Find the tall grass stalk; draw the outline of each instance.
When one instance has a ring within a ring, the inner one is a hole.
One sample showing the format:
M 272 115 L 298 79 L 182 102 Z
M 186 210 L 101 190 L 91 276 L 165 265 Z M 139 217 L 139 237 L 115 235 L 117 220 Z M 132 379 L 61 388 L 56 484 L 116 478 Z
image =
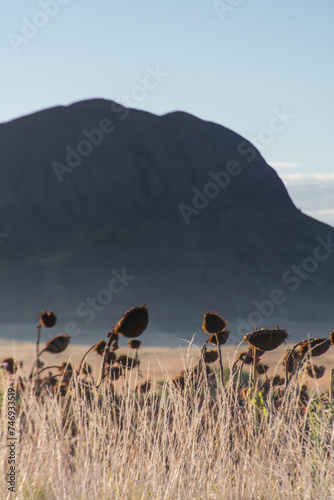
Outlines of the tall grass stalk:
M 58 392 L 38 397 L 31 388 L 20 394 L 18 423 L 19 439 L 17 445 L 17 499 L 83 499 L 195 499 L 310 498 L 331 499 L 334 492 L 334 426 L 327 414 L 319 412 L 315 420 L 309 406 L 300 412 L 300 389 L 295 379 L 288 385 L 289 397 L 284 399 L 280 408 L 276 408 L 272 387 L 269 395 L 267 416 L 260 410 L 258 419 L 238 391 L 236 383 L 231 376 L 224 389 L 219 383 L 213 394 L 205 379 L 197 387 L 188 380 L 182 392 L 167 378 L 159 392 L 154 385 L 150 391 L 139 398 L 137 393 L 130 388 L 137 382 L 137 371 L 126 371 L 126 382 L 117 394 L 107 378 L 98 388 L 85 384 L 74 374 L 67 395 L 61 398 Z M 6 410 L 4 397 L 2 409 L 0 457 L 2 472 L 8 469 Z M 10 498 L 6 484 L 3 480 L 0 484 L 0 498 Z M 8 379 L 3 378 L 2 389 L 6 395 Z

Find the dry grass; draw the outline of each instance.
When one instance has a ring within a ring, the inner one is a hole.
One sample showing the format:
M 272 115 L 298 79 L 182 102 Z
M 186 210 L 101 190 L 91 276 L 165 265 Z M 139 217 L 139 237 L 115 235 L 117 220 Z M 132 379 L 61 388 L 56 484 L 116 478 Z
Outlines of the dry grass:
M 142 334 L 148 323 L 148 311 L 144 306 L 130 309 L 107 335 L 107 339 L 90 346 L 68 346 L 69 336 L 56 336 L 40 349 L 41 328 L 52 328 L 56 321 L 53 311 L 43 314 L 36 328 L 36 344 L 0 342 L 4 355 L 0 372 L 0 392 L 1 398 L 0 459 L 4 479 L 9 471 L 10 420 L 16 417 L 15 498 L 27 500 L 78 499 L 250 499 L 334 499 L 334 420 L 333 377 L 330 393 L 326 392 L 333 363 L 332 331 L 328 339 L 304 341 L 294 345 L 285 357 L 286 371 L 282 363 L 287 346 L 280 346 L 287 336 L 285 331 L 262 329 L 244 337 L 247 347 L 234 348 L 224 345 L 229 335 L 225 320 L 215 312 L 204 314 L 203 330 L 210 334 L 201 349 L 191 346 L 187 349 L 143 348 L 136 339 L 124 347 L 119 341 L 136 338 Z M 5 479 L 0 485 L 0 499 L 13 496 Z M 16 414 L 9 405 L 14 405 L 14 387 L 16 391 Z
M 179 391 L 167 376 L 162 388 L 153 385 L 151 391 L 140 397 L 129 388 L 136 383 L 137 372 L 128 370 L 121 392 L 115 394 L 109 382 L 86 392 L 79 378 L 73 376 L 67 396 L 61 398 L 57 393 L 36 397 L 31 389 L 22 392 L 18 401 L 20 438 L 17 448 L 17 498 L 22 499 L 227 499 L 276 499 L 289 498 L 330 499 L 334 497 L 334 440 L 333 415 L 318 403 L 314 406 L 310 401 L 301 412 L 300 399 L 300 385 L 291 384 L 280 408 L 276 410 L 273 398 L 268 398 L 267 407 L 258 403 L 260 419 L 256 417 L 254 398 L 241 398 L 232 379 L 224 390 L 219 381 L 216 390 L 204 383 L 195 387 L 189 383 L 183 391 Z M 7 421 L 2 418 L 0 458 L 3 472 L 7 470 L 6 429 Z M 4 482 L 0 486 L 0 497 L 4 499 L 10 497 Z M 6 394 L 9 378 L 2 379 L 3 390 Z M 192 352 L 187 361 L 192 362 Z M 182 367 L 180 355 L 177 361 Z
M 165 379 L 167 373 L 170 378 L 176 377 L 182 368 L 194 365 L 198 359 L 199 349 L 194 347 L 189 348 L 147 347 L 141 345 L 140 352 L 141 370 L 145 377 L 148 376 L 152 381 Z M 11 356 L 23 362 L 22 374 L 26 375 L 30 372 L 35 354 L 35 342 L 17 342 L 0 339 L 0 352 L 7 356 Z M 261 361 L 269 365 L 268 377 L 276 373 L 284 376 L 284 370 L 281 363 L 287 349 L 291 348 L 293 344 L 284 344 L 275 350 L 267 352 L 261 357 Z M 322 391 L 328 387 L 329 383 L 330 369 L 334 367 L 334 350 L 333 348 L 318 359 L 326 368 L 324 376 L 318 380 L 307 379 L 308 385 L 311 390 Z M 71 345 L 67 347 L 65 358 L 70 360 L 77 365 L 89 347 L 88 345 Z M 222 351 L 224 366 L 228 366 L 232 361 L 235 354 L 245 350 L 245 343 L 240 346 L 222 346 Z M 56 365 L 64 361 L 64 354 L 52 355 L 45 353 L 40 357 L 44 362 Z M 96 379 L 102 359 L 92 352 L 86 360 L 92 367 Z M 124 341 L 119 351 L 132 356 L 133 352 L 129 349 Z M 248 367 L 244 368 L 248 372 Z

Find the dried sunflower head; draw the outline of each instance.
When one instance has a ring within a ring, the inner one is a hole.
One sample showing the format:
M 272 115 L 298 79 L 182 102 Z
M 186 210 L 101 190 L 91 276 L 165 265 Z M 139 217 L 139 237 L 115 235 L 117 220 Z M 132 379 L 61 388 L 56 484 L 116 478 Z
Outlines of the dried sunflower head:
M 280 386 L 285 384 L 285 379 L 279 376 L 280 375 L 275 375 L 272 380 L 272 385 L 275 386 Z
M 261 363 L 259 364 L 258 364 L 257 368 L 257 372 L 259 375 L 263 375 L 264 374 L 268 371 L 269 367 L 270 366 Z
M 64 397 L 65 396 L 66 396 L 68 389 L 68 383 L 64 382 L 66 383 L 62 383 L 62 384 L 57 386 L 59 390 L 60 394 L 60 396 Z
M 113 364 L 116 360 L 116 355 L 114 351 L 107 351 L 105 357 L 105 362 L 108 364 Z
M 16 372 L 17 368 L 16 364 L 14 363 L 14 359 L 12 358 L 5 358 L 1 360 L 0 366 L 9 374 L 13 374 Z
M 114 366 L 110 368 L 108 366 L 107 370 L 107 374 L 110 378 L 113 381 L 117 381 L 120 377 L 122 373 L 121 368 L 118 366 Z
M 138 385 L 136 389 L 136 391 L 143 394 L 147 393 L 151 389 L 151 385 L 152 385 L 150 381 L 148 380 L 142 384 Z
M 301 388 L 299 396 L 299 402 L 302 407 L 306 407 L 309 400 L 308 389 L 306 385 L 303 385 Z
M 46 343 L 46 345 L 42 352 L 48 352 L 54 354 L 58 354 L 64 351 L 68 345 L 69 342 L 71 337 L 68 335 L 60 335 L 55 337 Z
M 134 358 L 128 357 L 128 356 L 123 354 L 118 357 L 116 361 L 117 361 L 118 364 L 124 368 L 129 369 L 136 367 L 138 365 L 138 361 Z
M 141 344 L 141 341 L 136 339 L 133 339 L 129 341 L 128 344 L 131 349 L 139 349 Z
M 47 311 L 49 312 L 45 312 L 41 313 L 39 317 L 41 325 L 47 328 L 51 328 L 55 325 L 56 321 L 56 317 L 54 313 L 54 311 Z
M 56 378 L 51 376 L 47 382 L 46 381 L 46 386 L 50 388 L 55 388 L 57 386 L 58 382 Z
M 283 366 L 285 366 L 285 368 L 288 362 L 288 364 L 287 368 L 288 372 L 288 373 L 292 373 L 294 369 L 298 363 L 302 358 L 303 357 L 299 350 L 293 350 L 291 353 L 291 349 L 288 349 L 285 354 L 283 360 Z
M 183 375 L 179 375 L 173 379 L 172 380 L 173 384 L 175 385 L 177 389 L 183 390 L 185 386 L 185 379 Z
M 315 357 L 319 356 L 327 352 L 331 344 L 331 342 L 329 338 L 322 338 L 316 337 L 315 339 L 311 339 L 307 340 L 301 345 L 300 350 L 301 355 L 304 356 L 305 354 L 309 354 L 310 356 Z
M 287 339 L 288 335 L 286 330 L 277 328 L 275 329 L 262 328 L 244 336 L 243 341 L 248 342 L 252 346 L 263 351 L 270 351 L 275 349 L 281 345 Z
M 58 369 L 60 372 L 64 372 L 73 373 L 74 371 L 74 369 L 71 363 L 64 362 L 59 365 Z
M 230 333 L 231 332 L 226 329 L 222 331 L 217 333 L 218 334 L 212 334 L 210 337 L 208 342 L 214 345 L 217 345 L 217 340 L 216 336 L 218 337 L 218 341 L 219 345 L 222 345 L 226 343 L 228 339 Z
M 204 314 L 204 317 L 202 326 L 202 330 L 206 333 L 211 334 L 221 332 L 226 328 L 227 324 L 223 317 L 213 312 L 208 312 Z
M 204 361 L 206 364 L 210 364 L 215 362 L 218 358 L 218 353 L 217 351 L 209 350 L 211 351 L 206 351 L 204 354 Z
M 106 342 L 104 340 L 100 340 L 95 346 L 93 350 L 99 355 L 102 356 L 104 352 L 106 346 Z
M 238 356 L 238 360 L 242 361 L 245 363 L 243 364 L 249 365 L 253 364 L 254 360 L 254 350 L 252 347 L 248 349 L 248 351 L 241 352 Z M 264 353 L 264 351 L 259 350 L 258 353 L 258 357 L 261 357 Z
M 148 324 L 148 310 L 144 304 L 140 307 L 136 307 L 132 308 L 125 313 L 119 322 L 115 325 L 114 329 L 114 333 L 118 333 L 127 338 L 135 338 L 139 336 L 143 333 L 146 328 Z
M 312 378 L 318 379 L 322 377 L 323 376 L 326 369 L 325 366 L 320 366 L 309 364 L 308 364 L 306 368 L 307 374 Z

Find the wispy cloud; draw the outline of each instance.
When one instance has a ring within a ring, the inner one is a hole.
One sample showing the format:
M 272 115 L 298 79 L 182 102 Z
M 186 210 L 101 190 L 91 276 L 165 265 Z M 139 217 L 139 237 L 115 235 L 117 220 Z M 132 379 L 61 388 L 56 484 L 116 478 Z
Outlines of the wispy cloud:
M 300 164 L 295 162 L 281 161 L 275 161 L 273 162 L 269 162 L 269 165 L 275 168 L 293 168 L 300 167 Z
M 334 216 L 334 209 L 321 209 L 323 210 L 319 210 L 312 212 L 315 213 L 316 213 L 320 215 L 325 215 Z
M 313 184 L 320 188 L 323 183 L 327 187 L 329 183 L 334 183 L 334 173 L 328 173 L 324 174 L 320 173 L 318 174 L 307 175 L 305 174 L 294 174 L 282 176 L 282 179 L 285 184 L 290 184 L 309 185 Z
M 334 173 L 318 173 L 313 175 L 299 174 L 283 175 L 282 179 L 295 205 L 308 215 L 318 220 L 334 226 Z

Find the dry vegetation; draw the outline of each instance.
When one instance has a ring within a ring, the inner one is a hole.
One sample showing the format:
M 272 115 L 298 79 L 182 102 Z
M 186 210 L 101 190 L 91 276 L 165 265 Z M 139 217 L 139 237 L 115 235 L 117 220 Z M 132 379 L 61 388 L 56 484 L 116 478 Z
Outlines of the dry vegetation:
M 30 374 L 25 373 L 16 360 L 9 358 L 2 359 L 1 390 L 1 463 L 4 477 L 8 470 L 8 434 L 7 393 L 14 387 L 16 391 L 16 499 L 208 499 L 330 499 L 334 497 L 334 407 L 332 370 L 328 390 L 315 394 L 308 389 L 304 379 L 316 380 L 324 375 L 325 368 L 313 362 L 329 350 L 334 342 L 332 331 L 327 339 L 309 339 L 288 348 L 284 357 L 282 374 L 268 376 L 270 369 L 264 360 L 267 352 L 279 350 L 287 337 L 286 331 L 278 328 L 258 330 L 245 336 L 248 349 L 237 353 L 227 366 L 221 347 L 227 341 L 229 333 L 225 319 L 214 313 L 205 313 L 202 329 L 208 334 L 208 338 L 192 365 L 173 378 L 166 376 L 163 381 L 142 379 L 139 338 L 148 324 L 148 312 L 145 306 L 128 310 L 104 339 L 93 345 L 75 366 L 72 360 L 46 366 L 41 360 L 64 353 L 71 338 L 65 335 L 59 335 L 48 341 L 41 351 L 39 346 L 42 328 L 52 328 L 56 322 L 53 312 L 41 314 L 37 328 L 36 355 Z M 121 337 L 128 338 L 131 356 L 118 353 Z M 8 484 L 4 480 L 0 485 L 0 497 L 4 499 L 14 495 L 7 490 Z M 96 374 L 86 361 L 92 357 L 101 360 Z

